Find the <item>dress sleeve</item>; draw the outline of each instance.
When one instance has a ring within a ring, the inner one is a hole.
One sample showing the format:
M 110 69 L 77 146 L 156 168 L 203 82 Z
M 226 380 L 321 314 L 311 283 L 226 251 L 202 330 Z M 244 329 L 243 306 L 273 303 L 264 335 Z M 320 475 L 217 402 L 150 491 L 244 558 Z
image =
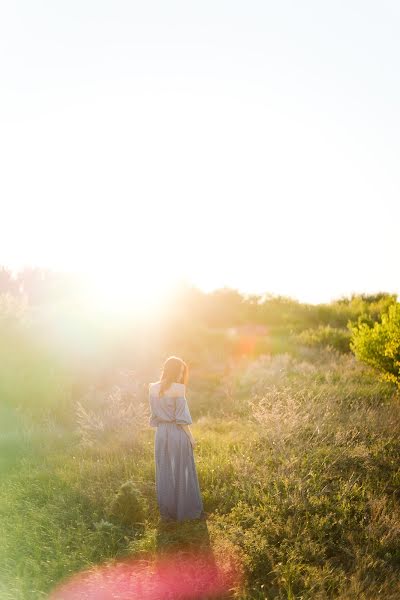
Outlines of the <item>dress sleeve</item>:
M 185 424 L 189 425 L 192 424 L 192 420 L 187 401 L 185 396 L 181 396 L 176 398 L 176 403 L 175 418 L 177 424 Z

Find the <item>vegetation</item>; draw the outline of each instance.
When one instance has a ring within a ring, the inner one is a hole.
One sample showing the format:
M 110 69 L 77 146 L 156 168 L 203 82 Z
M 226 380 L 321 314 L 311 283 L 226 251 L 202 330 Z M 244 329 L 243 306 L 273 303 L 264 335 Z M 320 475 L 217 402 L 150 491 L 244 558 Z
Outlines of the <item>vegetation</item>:
M 170 554 L 178 565 L 203 549 L 211 554 L 220 573 L 231 576 L 230 596 L 238 599 L 347 600 L 394 600 L 400 597 L 400 410 L 398 385 L 398 305 L 393 295 L 357 296 L 318 306 L 305 305 L 286 298 L 244 298 L 231 289 L 208 294 L 182 287 L 156 327 L 125 316 L 125 323 L 104 323 L 95 310 L 88 310 L 54 284 L 43 290 L 30 272 L 31 295 L 24 293 L 22 275 L 17 286 L 3 271 L 0 310 L 0 458 L 0 597 L 5 600 L 42 599 L 75 574 L 86 570 L 99 576 L 100 566 L 118 564 L 130 557 L 148 569 Z M 160 522 L 154 486 L 154 430 L 148 427 L 147 382 L 158 377 L 162 359 L 171 352 L 187 358 L 191 375 L 188 397 L 194 422 L 191 428 L 198 443 L 194 452 L 208 521 L 168 524 Z M 190 573 L 191 589 L 194 594 L 197 583 Z M 387 380 L 380 380 L 375 373 L 384 373 Z M 180 581 L 187 569 L 180 567 Z
M 350 333 L 348 329 L 340 328 L 336 328 L 329 325 L 321 326 L 321 324 L 318 328 L 305 330 L 298 334 L 297 339 L 300 345 L 301 344 L 312 347 L 331 347 L 345 353 L 350 351 Z
M 357 325 L 353 325 L 352 329 L 353 333 L 351 347 L 357 358 L 374 367 L 379 371 L 383 379 L 394 382 L 400 387 L 400 304 L 396 303 L 388 306 L 388 311 L 382 314 L 380 321 L 373 324 L 366 323 L 362 317 L 359 317 Z

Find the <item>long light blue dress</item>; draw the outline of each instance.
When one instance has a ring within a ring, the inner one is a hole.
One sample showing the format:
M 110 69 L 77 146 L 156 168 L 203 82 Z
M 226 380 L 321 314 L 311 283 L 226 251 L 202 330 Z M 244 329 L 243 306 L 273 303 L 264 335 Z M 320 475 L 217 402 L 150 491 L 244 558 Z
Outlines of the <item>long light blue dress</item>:
M 157 500 L 161 517 L 165 519 L 180 521 L 199 518 L 203 512 L 203 505 L 195 463 L 193 449 L 187 434 L 178 424 L 192 424 L 192 420 L 185 395 L 173 397 L 153 395 L 150 388 L 149 393 L 150 414 L 149 425 L 156 428 L 154 450 Z

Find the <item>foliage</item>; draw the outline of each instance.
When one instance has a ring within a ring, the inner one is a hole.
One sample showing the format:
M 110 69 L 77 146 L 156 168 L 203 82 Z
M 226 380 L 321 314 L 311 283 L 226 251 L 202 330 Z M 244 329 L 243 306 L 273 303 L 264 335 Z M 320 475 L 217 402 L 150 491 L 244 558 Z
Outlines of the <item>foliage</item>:
M 324 326 L 320 325 L 315 329 L 306 329 L 296 336 L 297 343 L 312 347 L 331 347 L 341 352 L 348 352 L 350 349 L 350 334 L 348 330 L 336 328 L 329 325 Z
M 382 314 L 380 322 L 376 322 L 371 326 L 360 317 L 357 324 L 351 326 L 352 335 L 351 348 L 358 359 L 368 364 L 377 369 L 384 380 L 390 381 L 396 384 L 400 387 L 400 302 L 389 306 L 388 311 Z
M 0 444 L 2 485 L 0 489 L 0 596 L 6 600 L 44 598 L 65 577 L 119 557 L 144 555 L 148 565 L 165 552 L 203 546 L 211 548 L 217 564 L 228 570 L 239 562 L 245 580 L 231 591 L 238 600 L 265 599 L 340 600 L 400 597 L 400 444 L 400 402 L 393 381 L 399 379 L 399 307 L 393 295 L 355 296 L 316 306 L 277 296 L 247 297 L 226 289 L 210 295 L 188 288 L 181 289 L 167 317 L 154 324 L 103 320 L 64 298 L 67 282 L 59 283 L 50 275 L 35 271 L 22 274 L 16 283 L 8 272 L 0 272 Z M 148 427 L 144 383 L 155 379 L 166 353 L 180 354 L 189 360 L 190 376 L 188 395 L 197 445 L 195 455 L 205 510 L 210 514 L 207 523 L 164 529 L 159 519 L 154 478 L 154 430 Z M 268 333 L 241 338 L 228 335 L 235 326 L 262 325 Z M 134 386 L 126 390 L 116 376 L 123 366 Z M 345 327 L 351 321 L 352 349 L 365 365 L 345 350 L 349 339 Z M 369 366 L 377 367 L 388 381 L 379 381 Z
M 123 524 L 131 526 L 143 522 L 146 512 L 146 502 L 145 498 L 136 484 L 130 480 L 121 485 L 116 495 L 111 504 L 110 510 L 110 514 Z

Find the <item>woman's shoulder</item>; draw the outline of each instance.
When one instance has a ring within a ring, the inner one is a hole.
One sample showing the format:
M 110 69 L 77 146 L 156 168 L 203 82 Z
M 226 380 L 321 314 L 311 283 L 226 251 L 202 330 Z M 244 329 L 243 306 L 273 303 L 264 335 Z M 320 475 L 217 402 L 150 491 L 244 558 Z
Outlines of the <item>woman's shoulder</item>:
M 173 382 L 171 385 L 171 387 L 173 387 L 179 390 L 184 390 L 186 386 L 185 385 L 184 383 Z
M 170 385 L 167 391 L 167 395 L 170 397 L 177 398 L 185 397 L 186 389 L 186 388 L 185 384 L 175 382 Z
M 173 382 L 166 391 L 168 396 L 185 396 L 186 387 L 184 383 Z M 158 381 L 149 383 L 149 392 L 158 395 L 161 383 L 162 382 Z
M 160 386 L 160 382 L 159 381 L 157 382 L 150 382 L 148 385 L 149 392 L 156 392 L 159 390 Z

